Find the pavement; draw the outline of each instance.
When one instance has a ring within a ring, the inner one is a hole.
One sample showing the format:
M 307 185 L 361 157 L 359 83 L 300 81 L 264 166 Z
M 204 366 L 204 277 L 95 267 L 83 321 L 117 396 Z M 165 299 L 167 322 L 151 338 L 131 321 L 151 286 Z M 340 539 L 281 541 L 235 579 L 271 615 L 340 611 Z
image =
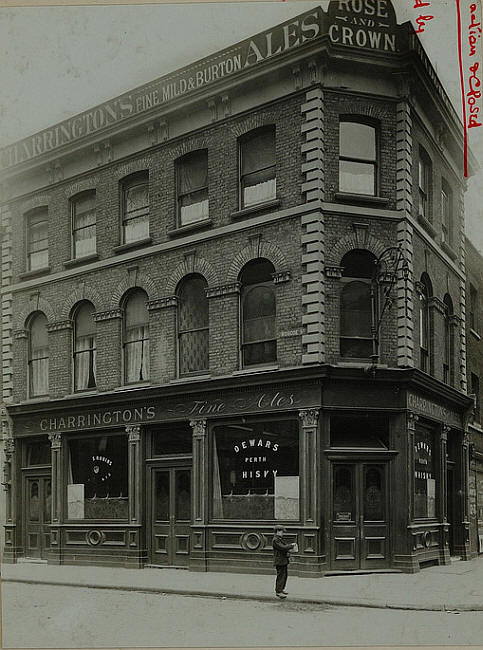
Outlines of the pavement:
M 328 605 L 430 611 L 483 611 L 483 556 L 469 561 L 463 561 L 453 558 L 450 565 L 428 567 L 415 574 L 395 573 L 383 573 L 330 575 L 319 578 L 304 578 L 290 575 L 287 587 L 290 600 L 295 602 Z M 187 570 L 164 568 L 131 569 L 90 566 L 51 565 L 29 562 L 14 564 L 1 564 L 1 581 L 110 589 L 151 593 L 187 595 L 191 596 L 262 601 L 272 601 L 276 598 L 273 592 L 274 576 L 217 572 L 191 572 Z

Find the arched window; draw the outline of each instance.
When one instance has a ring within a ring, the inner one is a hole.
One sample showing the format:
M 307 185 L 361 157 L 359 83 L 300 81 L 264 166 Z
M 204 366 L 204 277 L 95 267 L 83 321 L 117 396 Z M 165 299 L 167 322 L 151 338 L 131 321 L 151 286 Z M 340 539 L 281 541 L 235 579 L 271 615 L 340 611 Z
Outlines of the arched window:
M 205 149 L 188 153 L 177 160 L 176 165 L 177 196 L 178 208 L 178 225 L 181 227 L 204 220 L 209 218 L 208 185 L 208 151 Z
M 443 299 L 445 311 L 444 316 L 444 347 L 443 370 L 443 378 L 444 382 L 454 386 L 454 339 L 453 330 L 451 322 L 453 314 L 453 305 L 451 297 L 447 293 Z
M 94 314 L 94 306 L 88 302 L 84 302 L 74 311 L 74 348 L 73 352 L 74 370 L 74 387 L 75 391 L 80 391 L 95 388 L 96 384 L 95 370 L 96 358 L 96 346 Z
M 132 175 L 122 181 L 122 234 L 123 244 L 139 241 L 149 237 L 149 171 L 143 171 Z
M 426 372 L 430 372 L 430 349 L 431 337 L 430 326 L 429 303 L 429 299 L 432 295 L 432 286 L 429 278 L 427 274 L 423 272 L 419 286 L 419 328 L 420 350 L 420 369 Z
M 209 313 L 208 300 L 206 296 L 207 281 L 200 275 L 190 275 L 181 281 L 177 289 L 178 305 L 178 320 L 177 324 L 178 334 L 178 348 L 179 370 L 180 375 L 202 372 L 209 369 Z
M 340 263 L 343 268 L 342 277 L 343 286 L 341 296 L 340 319 L 340 352 L 342 357 L 367 359 L 371 356 L 373 349 L 372 329 L 374 316 L 371 300 L 371 283 L 374 272 L 376 257 L 367 250 L 355 250 L 346 254 Z
M 31 317 L 29 324 L 29 357 L 28 361 L 29 367 L 29 393 L 31 397 L 42 396 L 48 395 L 49 389 L 49 351 L 47 325 L 47 318 L 43 313 L 38 312 Z
M 128 295 L 124 303 L 124 330 L 123 335 L 124 357 L 124 373 L 125 383 L 135 383 L 149 380 L 149 317 L 147 306 L 148 297 L 145 291 L 137 288 L 132 290 Z
M 265 259 L 258 259 L 245 265 L 240 274 L 239 279 L 241 283 L 241 348 L 242 366 L 248 366 L 266 364 L 276 362 L 277 358 L 276 323 L 276 301 L 272 275 L 275 271 L 273 264 Z
M 376 128 L 372 125 L 355 120 L 341 119 L 339 137 L 339 191 L 374 196 L 377 192 L 377 153 Z
M 275 139 L 275 126 L 272 125 L 255 129 L 241 138 L 239 143 L 240 163 L 240 207 L 245 208 L 265 202 L 276 198 L 276 162 Z

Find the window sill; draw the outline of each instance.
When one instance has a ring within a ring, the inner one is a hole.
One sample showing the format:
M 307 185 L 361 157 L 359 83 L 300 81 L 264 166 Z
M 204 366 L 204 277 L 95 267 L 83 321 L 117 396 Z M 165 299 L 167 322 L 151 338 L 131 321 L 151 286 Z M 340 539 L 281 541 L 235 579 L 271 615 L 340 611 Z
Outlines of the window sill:
M 385 206 L 389 203 L 389 200 L 385 198 L 377 196 L 343 192 L 337 192 L 335 195 L 336 200 L 346 203 L 361 203 L 377 205 L 382 207 Z
M 187 233 L 211 226 L 213 222 L 209 217 L 208 219 L 204 219 L 194 223 L 183 226 L 178 227 L 167 231 L 168 237 L 174 237 L 186 234 Z
M 134 241 L 117 246 L 113 248 L 114 254 L 119 254 L 130 250 L 148 245 L 152 243 L 152 239 L 150 236 L 146 238 Z
M 18 403 L 22 405 L 23 405 L 39 403 L 44 403 L 50 401 L 50 396 L 46 395 L 47 396 L 32 397 L 22 401 Z
M 247 207 L 231 213 L 231 218 L 234 219 L 243 218 L 250 215 L 267 209 L 279 207 L 281 203 L 280 199 L 276 199 L 268 201 L 262 203 Z
M 279 369 L 279 365 L 266 365 L 264 366 L 254 366 L 250 368 L 246 368 L 239 370 L 233 371 L 232 375 L 238 376 L 239 375 L 246 375 L 250 374 L 267 372 L 274 371 Z
M 470 327 L 470 332 L 476 339 L 476 340 L 480 341 L 481 340 L 481 336 L 478 332 L 471 328 Z
M 18 275 L 21 280 L 35 277 L 39 275 L 50 273 L 51 269 L 50 265 L 39 269 L 37 269 L 25 272 L 21 274 Z
M 190 382 L 201 381 L 211 379 L 211 375 L 203 373 L 204 374 L 193 374 L 184 376 L 174 379 L 170 380 L 169 384 L 182 384 L 186 382 Z
M 95 261 L 99 259 L 99 255 L 97 253 L 93 253 L 88 255 L 76 258 L 63 262 L 63 267 L 68 268 L 87 263 L 91 261 Z
M 432 224 L 422 215 L 418 214 L 417 218 L 418 222 L 430 235 L 430 236 L 434 238 L 436 234 L 436 231 Z
M 141 382 L 130 384 L 123 385 L 115 388 L 114 391 L 117 392 L 125 392 L 133 390 L 139 390 L 137 389 L 147 388 L 151 387 L 151 383 L 147 381 L 145 382 Z
M 458 256 L 454 249 L 447 243 L 445 242 L 441 242 L 441 247 L 444 252 L 454 261 L 456 260 Z
M 69 399 L 83 397 L 90 397 L 94 396 L 98 394 L 98 390 L 88 390 L 84 391 L 80 391 L 64 395 L 63 399 Z

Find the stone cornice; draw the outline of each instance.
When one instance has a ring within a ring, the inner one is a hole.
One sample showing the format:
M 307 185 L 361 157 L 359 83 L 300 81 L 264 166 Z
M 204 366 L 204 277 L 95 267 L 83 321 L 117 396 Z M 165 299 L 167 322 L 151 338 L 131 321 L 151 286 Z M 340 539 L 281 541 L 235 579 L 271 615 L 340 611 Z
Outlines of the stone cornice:
M 69 330 L 73 328 L 73 324 L 71 320 L 65 320 L 63 321 L 58 321 L 47 325 L 47 331 L 50 332 L 55 332 L 65 330 Z
M 280 271 L 272 274 L 272 277 L 274 284 L 279 284 L 284 283 L 290 281 L 291 277 L 291 275 L 290 271 L 286 270 L 284 271 Z
M 178 303 L 178 297 L 174 295 L 168 296 L 153 300 L 147 301 L 147 307 L 148 311 L 152 311 L 164 309 L 171 307 L 176 307 Z
M 232 283 L 215 287 L 209 287 L 205 290 L 207 298 L 211 298 L 233 294 L 239 294 L 241 287 L 241 282 Z
M 93 315 L 95 323 L 96 322 L 104 321 L 114 319 L 119 319 L 123 317 L 123 309 L 112 309 L 114 310 L 109 310 L 101 312 L 97 312 Z

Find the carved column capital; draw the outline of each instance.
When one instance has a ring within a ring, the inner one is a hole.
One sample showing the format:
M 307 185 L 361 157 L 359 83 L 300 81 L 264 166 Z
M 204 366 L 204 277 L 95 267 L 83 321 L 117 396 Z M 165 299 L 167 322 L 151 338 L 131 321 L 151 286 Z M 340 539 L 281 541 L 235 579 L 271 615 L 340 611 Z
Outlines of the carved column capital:
M 413 412 L 409 411 L 407 415 L 407 426 L 409 430 L 413 431 L 415 430 L 415 426 L 418 420 L 419 420 L 419 416 Z
M 305 409 L 299 410 L 299 418 L 301 419 L 303 428 L 312 428 L 317 426 L 319 414 L 319 409 L 315 408 L 311 409 Z
M 13 438 L 9 437 L 10 438 L 5 438 L 3 442 L 4 444 L 4 452 L 7 462 L 10 461 L 12 455 L 14 454 L 15 450 L 15 442 Z
M 190 420 L 190 425 L 193 430 L 193 436 L 203 438 L 206 436 L 207 428 L 207 420 L 205 419 Z
M 441 434 L 441 440 L 445 442 L 447 441 L 448 434 L 451 429 L 452 428 L 448 425 L 444 424 L 442 425 Z
M 62 434 L 63 433 L 59 432 L 48 433 L 48 438 L 51 444 L 52 449 L 59 449 L 61 448 L 62 440 Z
M 125 429 L 128 436 L 129 442 L 139 442 L 139 441 L 141 437 L 141 425 L 126 425 Z

